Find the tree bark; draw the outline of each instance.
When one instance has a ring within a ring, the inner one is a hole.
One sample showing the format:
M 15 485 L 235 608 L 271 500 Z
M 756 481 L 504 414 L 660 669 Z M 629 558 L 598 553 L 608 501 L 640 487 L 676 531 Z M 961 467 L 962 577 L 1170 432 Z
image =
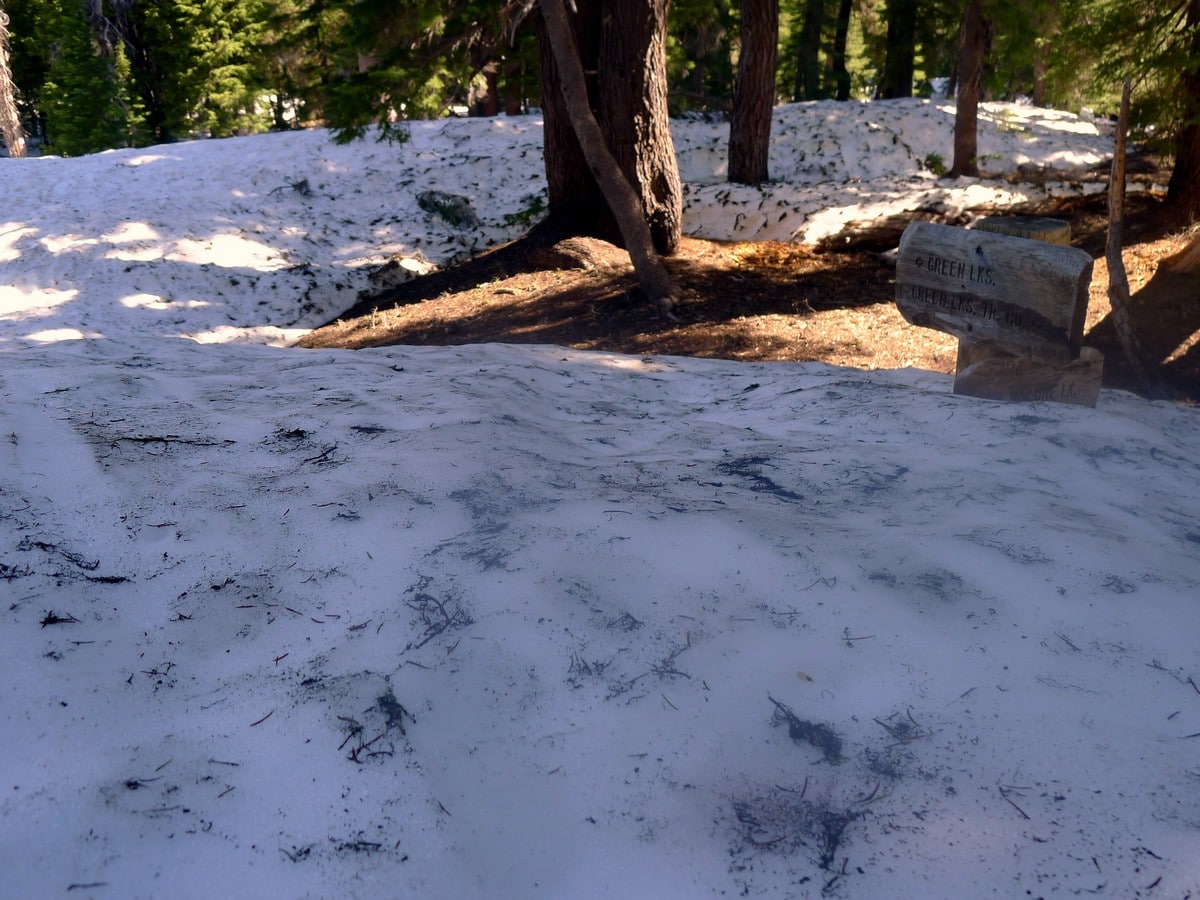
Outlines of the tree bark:
M 801 101 L 818 99 L 821 95 L 821 70 L 819 55 L 824 20 L 825 0 L 807 0 L 804 6 L 803 26 L 796 45 L 796 60 L 797 68 L 793 94 L 793 100 Z M 743 16 L 745 16 L 747 7 L 743 5 Z
M 778 41 L 778 0 L 743 0 L 739 62 L 733 105 L 730 117 L 730 138 L 728 152 L 728 180 L 736 183 L 759 184 L 769 179 L 770 134 L 775 96 L 775 77 Z
M 1168 185 L 1167 203 L 1172 212 L 1181 222 L 1188 223 L 1200 220 L 1200 0 L 1189 0 L 1186 15 L 1186 25 L 1192 31 L 1189 50 L 1190 67 L 1181 76 L 1181 94 L 1184 123 L 1175 139 L 1175 162 Z
M 604 0 L 599 49 L 599 98 L 598 119 L 611 152 L 640 199 L 657 251 L 668 256 L 677 250 L 682 232 L 682 187 L 673 142 L 669 131 L 668 90 L 666 67 L 667 19 L 669 0 Z
M 543 14 L 539 11 L 537 18 L 541 98 L 544 119 L 543 134 L 544 165 L 547 177 L 549 221 L 554 222 L 563 233 L 586 235 L 619 242 L 619 231 L 588 165 L 573 129 Z M 587 79 L 588 108 L 594 111 L 597 106 L 598 37 L 600 16 L 600 0 L 575 0 L 575 8 L 571 20 L 574 43 Z
M 585 74 L 562 0 L 539 0 L 548 39 L 558 70 L 563 100 L 582 153 L 616 219 L 643 291 L 650 300 L 657 303 L 669 312 L 676 300 L 676 289 L 661 260 L 657 255 L 645 212 L 638 194 L 626 178 L 614 154 L 610 152 L 599 124 L 588 104 Z
M 1175 161 L 1168 187 L 1167 204 L 1177 219 L 1184 224 L 1200 221 L 1200 122 L 1183 127 L 1176 139 Z M 1200 85 L 1196 89 L 1200 95 Z
M 887 42 L 885 60 L 877 95 L 882 99 L 910 97 L 912 93 L 916 39 L 916 23 L 918 12 L 919 0 L 892 0 L 886 7 L 887 33 Z
M 523 112 L 524 104 L 524 96 L 522 90 L 522 77 L 523 71 L 522 60 L 514 55 L 514 57 L 507 59 L 504 66 L 503 90 L 504 110 L 505 114 L 509 116 L 519 115 Z
M 850 99 L 851 81 L 846 62 L 847 58 L 847 49 L 850 21 L 852 13 L 852 0 L 840 0 L 832 55 L 831 60 L 833 78 L 835 85 L 835 98 L 839 101 L 846 101 Z
M 473 97 L 474 102 L 469 114 L 490 117 L 498 115 L 501 109 L 500 96 L 500 83 L 499 60 L 490 54 L 486 56 L 482 54 L 473 54 L 473 63 L 483 78 L 485 87 L 481 97 Z
M 965 13 L 962 31 L 962 44 L 958 67 L 959 72 L 954 133 L 954 156 L 952 166 L 948 174 L 952 176 L 978 176 L 977 147 L 977 119 L 984 63 L 991 41 L 992 23 L 984 14 L 983 0 L 972 0 Z
M 682 188 L 668 122 L 666 71 L 666 0 L 577 0 L 569 26 L 585 76 L 587 103 L 605 136 L 605 143 L 638 196 L 658 252 L 668 255 L 676 250 L 682 233 Z M 543 8 L 540 56 L 544 115 L 544 150 L 551 219 L 569 233 L 600 237 L 621 244 L 623 233 L 582 151 L 572 123 L 570 105 L 563 99 L 562 80 L 547 33 L 545 12 Z
M 10 156 L 15 158 L 24 157 L 26 150 L 24 134 L 16 107 L 15 86 L 12 78 L 9 60 L 8 27 L 9 19 L 2 5 L 0 5 L 0 138 L 2 138 Z

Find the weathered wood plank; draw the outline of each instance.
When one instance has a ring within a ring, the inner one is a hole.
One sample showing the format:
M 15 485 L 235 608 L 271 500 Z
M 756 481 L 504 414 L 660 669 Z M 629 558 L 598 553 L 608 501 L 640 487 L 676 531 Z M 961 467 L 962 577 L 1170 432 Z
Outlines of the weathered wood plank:
M 981 217 L 1003 214 L 1034 213 L 1039 207 L 1034 203 L 1003 205 L 991 204 L 963 209 L 949 209 L 935 202 L 900 212 L 896 212 L 867 219 L 853 219 L 845 222 L 838 232 L 819 239 L 814 246 L 820 252 L 841 252 L 864 249 L 882 251 L 894 249 L 906 228 L 916 222 L 930 222 L 951 226 L 962 226 Z
M 981 359 L 960 371 L 955 378 L 954 393 L 995 400 L 1018 401 L 1051 401 L 1091 407 L 1096 405 L 1102 379 L 1103 355 L 1092 347 L 1084 347 L 1077 359 L 1060 362 L 1036 357 L 990 356 Z
M 1039 364 L 1064 365 L 1071 360 L 1070 349 L 1065 345 L 1018 345 L 1000 341 L 960 341 L 957 358 L 956 374 L 985 359 L 1000 357 L 1032 360 Z
M 1025 215 L 1014 216 L 989 216 L 980 220 L 972 226 L 976 230 L 1030 239 L 1065 246 L 1070 246 L 1070 225 L 1067 221 L 1039 216 Z
M 915 223 L 906 230 L 900 242 L 897 264 L 896 303 L 905 319 L 914 325 L 933 328 L 972 342 L 992 340 L 1027 345 L 1066 344 L 1075 356 L 1080 351 L 1093 261 L 1083 250 L 1032 240 L 929 223 Z

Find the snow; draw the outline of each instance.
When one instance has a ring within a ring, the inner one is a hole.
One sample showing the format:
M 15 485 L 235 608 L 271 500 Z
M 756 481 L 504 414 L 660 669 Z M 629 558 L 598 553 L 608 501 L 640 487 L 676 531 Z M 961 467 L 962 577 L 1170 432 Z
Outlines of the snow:
M 299 351 L 288 342 L 350 304 L 370 268 L 395 253 L 440 262 L 521 231 L 519 215 L 543 189 L 536 119 L 418 122 L 410 145 L 334 145 L 319 131 L 0 163 L 0 729 L 0 860 L 6 896 L 185 897 L 773 897 L 1196 896 L 1200 891 L 1200 412 L 1106 389 L 1096 408 L 956 398 L 942 374 L 583 353 L 545 345 Z M 1022 195 L 1047 187 L 937 183 L 919 163 L 950 144 L 947 106 L 909 101 L 780 108 L 774 157 L 780 183 L 755 191 L 721 185 L 723 125 L 674 123 L 688 189 L 687 230 L 712 236 L 778 236 L 775 210 L 790 210 L 787 239 L 811 240 L 847 219 L 930 198 L 961 204 L 967 191 Z M 1028 162 L 1071 168 L 1103 160 L 1109 138 L 1090 121 L 1019 105 L 987 109 L 980 145 L 998 171 Z M 425 190 L 469 196 L 480 222 L 458 229 L 418 206 Z

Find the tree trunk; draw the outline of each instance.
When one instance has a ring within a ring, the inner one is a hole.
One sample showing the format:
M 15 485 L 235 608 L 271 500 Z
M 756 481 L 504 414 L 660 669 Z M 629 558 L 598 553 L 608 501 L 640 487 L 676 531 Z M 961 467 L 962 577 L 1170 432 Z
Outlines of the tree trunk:
M 544 15 L 539 13 L 537 20 L 541 100 L 543 111 L 543 150 L 548 192 L 548 220 L 565 233 L 592 236 L 619 241 L 619 232 L 596 181 L 587 165 L 571 124 L 567 104 L 563 97 L 562 84 L 546 29 Z M 600 16 L 600 0 L 576 0 L 571 22 L 575 45 L 587 78 L 588 107 L 594 111 L 597 105 L 597 44 Z
M 851 81 L 846 63 L 849 29 L 852 12 L 852 0 L 840 0 L 831 62 L 835 89 L 835 98 L 839 101 L 848 101 L 850 97 Z
M 606 145 L 639 198 L 658 253 L 671 254 L 678 246 L 682 229 L 682 188 L 668 123 L 665 46 L 667 0 L 577 0 L 570 27 L 585 75 L 588 104 L 604 135 Z M 588 164 L 572 126 L 570 105 L 563 100 L 562 81 L 546 31 L 543 9 L 540 51 L 544 121 L 544 151 L 551 221 L 569 233 L 596 236 L 621 244 L 623 234 Z
M 669 312 L 675 302 L 676 289 L 656 252 L 641 199 L 622 171 L 614 154 L 610 152 L 599 124 L 588 104 L 585 76 L 563 0 L 539 0 L 548 39 L 558 69 L 563 99 L 580 148 L 606 199 L 608 207 L 616 219 L 642 288 L 648 299 L 661 305 Z
M 916 23 L 918 12 L 919 0 L 894 0 L 888 3 L 886 11 L 887 29 L 887 43 L 885 60 L 877 95 L 883 99 L 910 97 L 912 93 L 916 44 Z
M 959 73 L 954 134 L 954 157 L 952 166 L 948 174 L 952 176 L 978 176 L 977 147 L 977 114 L 984 63 L 991 41 L 992 23 L 984 14 L 983 0 L 972 0 L 965 13 L 962 31 L 962 44 L 958 67 Z
M 1066 0 L 1040 0 L 1023 9 L 1027 28 L 1031 31 L 1033 46 L 1031 97 L 1033 105 L 1040 108 L 1047 106 L 1048 78 L 1056 46 L 1064 40 L 1061 33 L 1064 17 L 1063 4 Z
M 501 109 L 500 96 L 500 84 L 499 61 L 493 58 L 483 64 L 480 70 L 485 82 L 485 89 L 482 101 L 479 105 L 479 114 L 485 117 L 492 117 L 498 115 Z M 471 113 L 475 115 L 476 110 L 472 109 Z
M 666 60 L 668 0 L 604 0 L 599 49 L 600 102 L 598 119 L 610 149 L 626 177 L 639 195 L 658 252 L 668 256 L 677 250 L 682 232 L 682 186 L 669 126 Z
M 797 50 L 796 57 L 797 70 L 792 99 L 799 101 L 818 99 L 821 95 L 821 70 L 819 55 L 824 20 L 825 0 L 807 0 L 804 6 L 803 24 L 796 46 Z M 747 14 L 747 7 L 744 3 L 743 16 Z
M 1109 274 L 1109 295 L 1113 322 L 1127 360 L 1143 391 L 1148 389 L 1147 378 L 1141 361 L 1142 353 L 1133 328 L 1128 280 L 1122 254 L 1122 234 L 1124 226 L 1126 154 L 1126 136 L 1128 128 L 1131 86 L 1128 78 L 1124 84 L 1113 157 L 1108 196 L 1109 214 L 1109 226 L 1106 247 L 1106 258 Z
M 775 77 L 778 41 L 778 0 L 743 0 L 738 73 L 730 119 L 730 138 L 728 152 L 728 179 L 734 183 L 759 184 L 767 180 L 771 126 L 775 96 Z
M 1046 84 L 1049 61 L 1049 53 L 1044 44 L 1039 43 L 1035 51 L 1035 56 L 1033 72 L 1033 80 L 1032 103 L 1035 107 L 1042 108 L 1046 106 Z
M 14 84 L 9 63 L 8 27 L 9 19 L 2 5 L 0 5 L 0 135 L 11 157 L 17 158 L 25 155 L 25 140 L 16 105 Z
M 1189 53 L 1190 67 L 1181 75 L 1181 104 L 1183 108 L 1184 124 L 1175 139 L 1175 161 L 1168 187 L 1167 203 L 1173 214 L 1182 222 L 1189 223 L 1200 220 L 1200 0 L 1189 0 L 1186 15 L 1187 26 L 1191 31 Z
M 503 92 L 505 114 L 509 116 L 520 115 L 524 109 L 524 98 L 522 90 L 522 77 L 523 71 L 522 60 L 514 55 L 513 58 L 506 59 L 504 67 Z

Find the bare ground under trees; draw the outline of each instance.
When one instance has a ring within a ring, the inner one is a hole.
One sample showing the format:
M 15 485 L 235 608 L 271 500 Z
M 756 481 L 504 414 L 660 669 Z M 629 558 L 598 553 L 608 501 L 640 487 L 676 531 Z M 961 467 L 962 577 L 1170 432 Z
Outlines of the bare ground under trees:
M 402 344 L 441 345 L 490 342 L 558 344 L 575 348 L 653 355 L 677 355 L 757 361 L 817 361 L 866 369 L 918 368 L 952 373 L 958 344 L 950 335 L 907 325 L 894 305 L 894 270 L 875 246 L 835 252 L 779 242 L 716 242 L 685 238 L 677 255 L 665 261 L 682 294 L 675 321 L 640 298 L 627 253 L 603 242 L 579 237 L 560 241 L 537 229 L 531 235 L 435 273 L 365 297 L 336 320 L 301 339 L 302 348 L 356 348 Z M 1146 194 L 1129 197 L 1123 251 L 1133 300 L 1133 319 L 1155 398 L 1200 404 L 1200 274 L 1154 277 L 1161 260 L 1181 251 L 1191 236 L 1171 226 L 1160 201 Z M 1085 342 L 1105 354 L 1104 386 L 1141 392 L 1124 356 L 1110 314 L 1105 246 L 1108 214 L 1103 198 L 1052 203 L 1037 212 L 1071 222 L 1072 242 L 1096 258 Z

